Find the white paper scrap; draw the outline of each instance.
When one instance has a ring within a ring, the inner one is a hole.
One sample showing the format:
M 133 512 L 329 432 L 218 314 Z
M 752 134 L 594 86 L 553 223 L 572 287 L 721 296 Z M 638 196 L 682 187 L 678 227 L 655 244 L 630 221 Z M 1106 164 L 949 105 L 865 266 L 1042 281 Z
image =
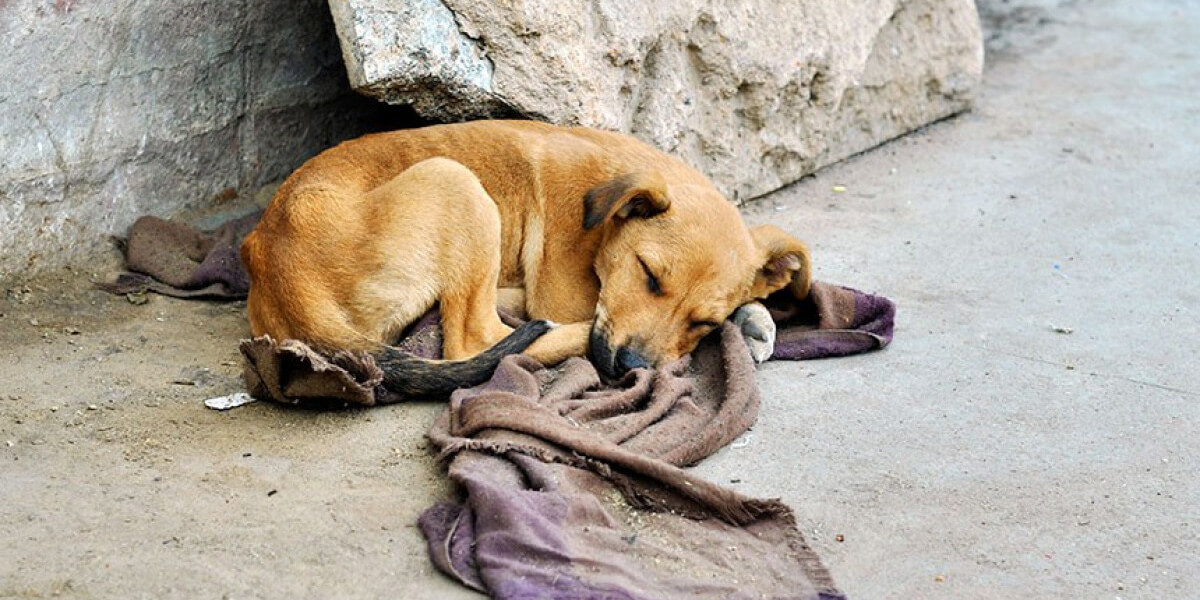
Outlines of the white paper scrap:
M 239 392 L 230 395 L 210 398 L 203 402 L 209 408 L 217 410 L 227 410 L 241 406 L 255 401 L 255 399 L 247 393 Z

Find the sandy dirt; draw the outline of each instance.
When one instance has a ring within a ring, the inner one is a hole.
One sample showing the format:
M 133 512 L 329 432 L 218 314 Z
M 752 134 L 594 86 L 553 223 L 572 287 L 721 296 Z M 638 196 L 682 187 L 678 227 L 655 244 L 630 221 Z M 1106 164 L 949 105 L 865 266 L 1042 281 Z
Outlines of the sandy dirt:
M 993 14 L 988 77 L 978 110 L 896 141 L 768 197 L 746 212 L 749 221 L 775 222 L 812 242 L 819 276 L 897 298 L 900 312 L 896 343 L 884 353 L 828 362 L 767 364 L 759 375 L 766 403 L 751 434 L 699 466 L 701 474 L 750 494 L 784 498 L 841 586 L 854 598 L 1183 598 L 1198 590 L 1200 435 L 1195 384 L 1200 226 L 1196 196 L 1200 111 L 1197 3 L 1156 0 L 1129 6 L 1114 1 L 1027 3 L 1025 10 Z M 90 281 L 112 276 L 112 255 L 80 267 L 0 287 L 0 598 L 477 598 L 434 571 L 414 524 L 419 511 L 451 492 L 422 435 L 441 406 L 428 403 L 317 413 L 259 403 L 226 412 L 205 409 L 203 399 L 242 391 L 237 341 L 248 334 L 243 305 L 152 297 L 141 305 L 90 289 Z M 245 207 L 216 208 L 202 223 Z
M 0 367 L 0 461 L 0 515 L 5 543 L 0 550 L 0 597 L 270 597 L 378 597 L 409 589 L 449 598 L 458 590 L 432 573 L 413 523 L 420 510 L 447 491 L 422 435 L 438 407 L 431 404 L 323 413 L 256 404 L 222 413 L 205 408 L 203 399 L 242 390 L 237 340 L 248 335 L 243 303 L 188 302 L 153 296 L 143 305 L 79 287 L 79 279 L 63 278 L 11 289 L 0 310 L 0 346 L 16 351 Z

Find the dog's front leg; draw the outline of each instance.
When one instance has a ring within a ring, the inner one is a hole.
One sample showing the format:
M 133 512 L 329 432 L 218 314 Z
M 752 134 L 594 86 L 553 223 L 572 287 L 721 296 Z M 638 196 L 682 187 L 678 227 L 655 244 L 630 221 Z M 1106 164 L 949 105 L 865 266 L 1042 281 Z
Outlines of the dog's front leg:
M 558 325 L 542 336 L 526 349 L 523 353 L 548 366 L 556 364 L 571 357 L 586 355 L 589 335 L 592 325 L 592 321 L 582 321 Z
M 731 317 L 734 323 L 741 329 L 753 359 L 756 363 L 760 363 L 768 359 L 773 353 L 776 336 L 776 325 L 766 307 L 759 302 L 755 301 L 743 305 L 737 309 Z

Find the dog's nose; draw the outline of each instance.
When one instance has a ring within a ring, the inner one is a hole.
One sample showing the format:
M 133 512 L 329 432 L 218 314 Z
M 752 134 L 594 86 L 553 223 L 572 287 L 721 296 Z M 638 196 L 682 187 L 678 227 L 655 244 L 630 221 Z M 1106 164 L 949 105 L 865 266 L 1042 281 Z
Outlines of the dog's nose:
M 647 361 L 641 354 L 627 346 L 622 346 L 617 352 L 615 358 L 615 366 L 619 376 L 638 368 L 647 368 L 649 365 Z

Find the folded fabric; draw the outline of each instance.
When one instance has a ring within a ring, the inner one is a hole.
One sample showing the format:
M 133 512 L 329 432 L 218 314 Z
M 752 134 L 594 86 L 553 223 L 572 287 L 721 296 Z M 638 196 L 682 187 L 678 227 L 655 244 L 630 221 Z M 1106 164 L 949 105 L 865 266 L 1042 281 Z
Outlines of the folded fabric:
M 243 377 L 251 396 L 287 404 L 303 404 L 310 407 L 370 406 L 393 403 L 410 399 L 382 387 L 383 374 L 371 356 L 361 352 L 339 352 L 331 356 L 323 355 L 298 340 L 275 340 L 267 335 L 241 341 L 240 348 L 243 358 Z M 440 315 L 436 309 L 429 312 L 410 327 L 396 346 L 416 356 L 436 359 L 441 353 Z
M 524 356 L 507 357 L 487 384 L 456 392 L 428 436 L 449 462 L 449 476 L 461 486 L 463 497 L 431 507 L 419 520 L 435 566 L 465 585 L 498 598 L 842 598 L 817 556 L 804 542 L 789 508 L 777 501 L 748 498 L 689 474 L 680 467 L 696 463 L 744 433 L 756 419 L 759 401 L 753 365 L 740 330 L 729 321 L 690 357 L 656 370 L 637 370 L 615 384 L 605 385 L 589 362 L 575 358 L 551 370 Z M 298 342 L 258 338 L 242 342 L 248 388 L 257 396 L 288 403 L 373 405 L 406 399 L 382 388 L 380 372 L 369 355 L 344 353 L 325 358 Z M 895 306 L 885 298 L 819 282 L 804 302 L 776 296 L 767 302 L 779 324 L 775 358 L 808 359 L 848 355 L 884 347 L 891 341 Z M 439 319 L 435 310 L 413 325 L 400 343 L 406 350 L 426 358 L 440 355 Z
M 749 498 L 682 470 L 729 443 L 753 424 L 759 405 L 753 365 L 739 329 L 727 322 L 717 339 L 710 339 L 690 357 L 656 371 L 640 370 L 613 387 L 603 387 L 591 363 L 574 358 L 557 369 L 547 369 L 524 356 L 508 357 L 486 385 L 453 393 L 449 406 L 428 435 L 450 462 L 449 474 L 465 493 L 460 501 L 440 503 L 424 513 L 419 521 L 435 565 L 465 585 L 500 599 L 543 598 L 703 599 L 752 598 L 834 599 L 843 597 L 798 530 L 790 509 L 778 501 Z
M 889 299 L 841 286 L 814 281 L 809 297 L 802 301 L 797 301 L 785 293 L 773 295 L 765 302 L 777 324 L 777 335 L 772 360 L 801 360 L 845 356 L 882 348 L 891 342 L 893 335 L 895 305 Z
M 113 282 L 96 284 L 100 289 L 118 294 L 153 292 L 175 297 L 190 298 L 239 299 L 247 295 L 251 281 L 239 257 L 241 242 L 263 215 L 260 210 L 229 221 L 212 231 L 201 231 L 180 223 L 151 216 L 140 217 L 131 227 L 127 238 L 115 238 L 125 257 L 126 267 L 130 272 L 122 274 Z
M 373 358 L 364 353 L 341 352 L 331 356 L 322 355 L 297 340 L 277 340 L 263 336 L 241 342 L 246 385 L 253 396 L 288 404 L 306 403 L 325 406 L 356 404 L 366 406 L 398 402 L 410 399 L 382 387 L 382 375 Z M 781 297 L 769 298 L 768 303 L 778 328 L 773 359 L 802 360 L 852 355 L 885 347 L 892 339 L 895 308 L 891 300 L 848 288 L 815 281 L 810 296 L 801 302 Z M 418 356 L 436 359 L 441 353 L 440 314 L 434 309 L 410 326 L 396 346 Z M 508 324 L 516 324 L 512 317 L 501 315 Z

